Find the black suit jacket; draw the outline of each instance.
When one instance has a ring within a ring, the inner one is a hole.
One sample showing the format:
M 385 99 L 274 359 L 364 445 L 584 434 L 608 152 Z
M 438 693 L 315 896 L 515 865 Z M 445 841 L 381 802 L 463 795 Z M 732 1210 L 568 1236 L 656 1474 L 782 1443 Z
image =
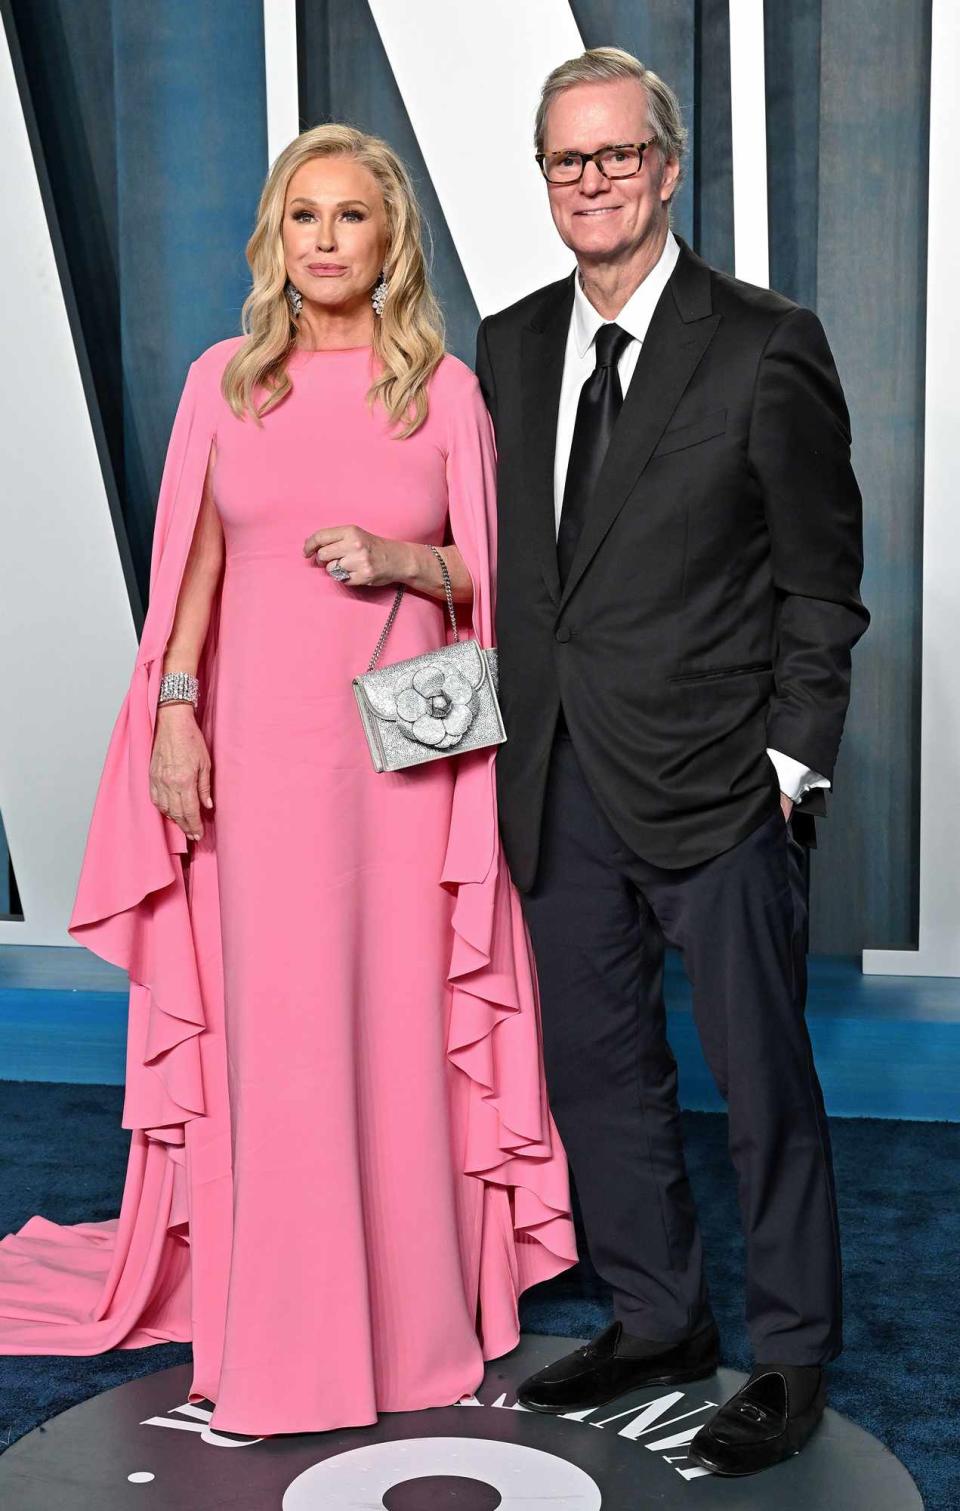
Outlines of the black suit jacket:
M 851 650 L 870 619 L 859 595 L 862 566 L 861 496 L 850 464 L 850 421 L 832 356 L 817 315 L 775 293 L 743 283 L 708 266 L 680 240 L 680 257 L 653 314 L 563 591 L 559 584 L 554 516 L 553 469 L 560 386 L 573 294 L 573 274 L 481 322 L 476 371 L 494 422 L 498 449 L 499 554 L 496 622 L 501 700 L 508 736 L 496 760 L 501 832 L 514 880 L 525 891 L 535 880 L 549 751 L 560 702 L 594 795 L 633 852 L 667 869 L 698 863 L 737 843 L 780 801 L 777 775 L 765 747 L 780 749 L 832 779 L 849 697 Z M 823 811 L 823 791 L 816 791 L 797 811 Z

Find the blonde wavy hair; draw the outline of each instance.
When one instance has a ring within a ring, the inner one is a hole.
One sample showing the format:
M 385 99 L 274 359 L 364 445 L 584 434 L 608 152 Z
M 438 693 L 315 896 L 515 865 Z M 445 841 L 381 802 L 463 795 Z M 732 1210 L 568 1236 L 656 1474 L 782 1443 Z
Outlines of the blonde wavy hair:
M 289 181 L 303 163 L 316 157 L 348 155 L 370 171 L 379 186 L 385 206 L 388 238 L 383 268 L 388 288 L 382 316 L 375 319 L 373 348 L 380 370 L 367 395 L 371 407 L 379 399 L 403 438 L 412 434 L 425 422 L 428 413 L 427 382 L 445 354 L 443 319 L 428 279 L 422 242 L 423 222 L 413 186 L 403 164 L 383 140 L 343 124 L 325 124 L 301 133 L 279 154 L 270 171 L 260 197 L 255 228 L 245 250 L 254 281 L 242 308 L 241 325 L 247 339 L 228 363 L 222 379 L 222 393 L 239 419 L 249 410 L 256 422 L 293 389 L 285 364 L 295 344 L 296 326 L 285 292 L 287 278 L 282 239 L 283 215 Z M 267 389 L 267 398 L 257 407 L 253 397 L 257 384 Z

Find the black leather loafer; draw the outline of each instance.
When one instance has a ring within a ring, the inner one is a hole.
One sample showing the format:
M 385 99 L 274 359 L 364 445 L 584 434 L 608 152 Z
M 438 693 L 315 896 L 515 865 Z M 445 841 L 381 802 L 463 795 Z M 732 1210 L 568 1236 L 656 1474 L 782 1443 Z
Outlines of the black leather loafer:
M 679 1384 L 711 1375 L 719 1366 L 719 1336 L 712 1318 L 688 1339 L 673 1344 L 648 1344 L 639 1358 L 635 1342 L 632 1354 L 622 1347 L 623 1323 L 616 1321 L 589 1343 L 540 1370 L 523 1381 L 518 1390 L 518 1403 L 531 1410 L 553 1414 L 594 1408 L 634 1390 L 652 1386 Z
M 822 1374 L 814 1397 L 802 1411 L 792 1413 L 786 1377 L 774 1368 L 756 1369 L 741 1390 L 728 1401 L 694 1437 L 688 1454 L 696 1463 L 717 1475 L 733 1477 L 753 1474 L 770 1467 L 798 1453 L 808 1440 L 822 1416 L 826 1401 L 826 1388 Z

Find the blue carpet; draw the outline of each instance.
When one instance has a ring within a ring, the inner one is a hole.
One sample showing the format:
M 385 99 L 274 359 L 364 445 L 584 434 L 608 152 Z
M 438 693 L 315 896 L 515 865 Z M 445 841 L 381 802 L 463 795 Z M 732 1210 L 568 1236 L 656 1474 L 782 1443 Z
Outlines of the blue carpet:
M 929 1511 L 957 1511 L 960 1501 L 960 1335 L 954 1278 L 960 1243 L 960 1206 L 957 1201 L 957 1128 L 948 1124 L 837 1118 L 832 1125 L 840 1202 L 846 1285 L 846 1350 L 831 1372 L 831 1404 L 886 1443 L 914 1475 Z M 122 1091 L 112 1086 L 0 1082 L 4 1167 L 0 1179 L 0 1232 L 12 1231 L 37 1212 L 63 1223 L 116 1216 L 129 1136 L 119 1127 Z M 124 1381 L 191 1358 L 188 1345 L 161 1345 L 140 1350 L 117 1350 L 93 1358 L 0 1357 L 0 1449 L 61 1410 Z M 725 1364 L 735 1368 L 750 1367 L 742 1316 L 742 1252 L 733 1181 L 725 1152 L 726 1120 L 720 1115 L 686 1113 L 685 1123 L 690 1171 L 696 1189 L 707 1251 L 713 1303 L 723 1338 Z M 522 1302 L 523 1326 L 533 1332 L 585 1337 L 605 1325 L 611 1316 L 607 1289 L 585 1259 L 577 1269 L 527 1293 Z M 74 1151 L 97 1151 L 95 1164 L 76 1164 Z

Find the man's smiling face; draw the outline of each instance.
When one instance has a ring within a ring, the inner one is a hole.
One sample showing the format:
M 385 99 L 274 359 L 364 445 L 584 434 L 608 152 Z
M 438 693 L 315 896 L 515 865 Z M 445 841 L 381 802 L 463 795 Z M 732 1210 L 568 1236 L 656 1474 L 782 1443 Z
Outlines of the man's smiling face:
M 559 234 L 581 263 L 629 261 L 642 243 L 660 234 L 668 219 L 667 205 L 679 170 L 675 160 L 666 160 L 658 144 L 647 149 L 638 175 L 618 180 L 605 178 L 595 163 L 589 163 L 577 184 L 548 186 L 550 208 Z M 543 150 L 548 153 L 566 150 L 590 153 L 604 146 L 641 143 L 653 137 L 644 87 L 637 79 L 622 80 L 575 85 L 561 92 L 551 103 L 546 117 Z

